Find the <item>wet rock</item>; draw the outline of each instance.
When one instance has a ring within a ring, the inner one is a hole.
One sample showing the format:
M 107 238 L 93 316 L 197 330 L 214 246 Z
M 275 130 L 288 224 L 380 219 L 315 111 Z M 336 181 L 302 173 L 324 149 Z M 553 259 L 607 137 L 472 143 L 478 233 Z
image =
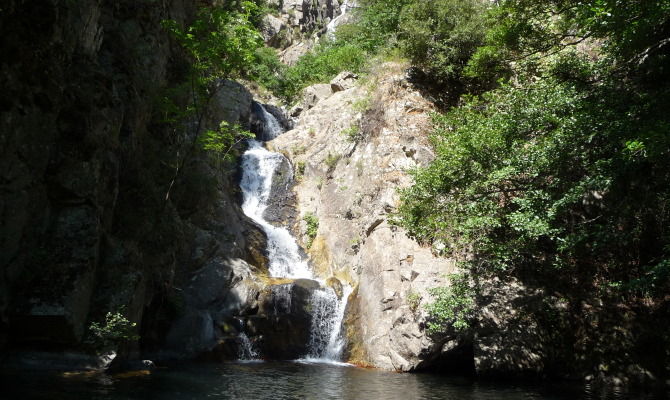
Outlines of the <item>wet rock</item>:
M 167 335 L 166 340 L 166 348 L 171 351 L 175 352 L 178 358 L 193 358 L 202 353 L 212 350 L 217 344 L 217 338 L 212 317 L 208 311 L 200 310 L 202 311 L 189 311 L 182 317 L 175 321 Z
M 333 289 L 339 299 L 342 299 L 343 293 L 343 286 L 340 280 L 334 277 L 331 277 L 326 280 L 326 286 L 327 286 Z
M 284 131 L 289 130 L 293 128 L 293 121 L 287 117 L 287 112 L 283 108 L 276 106 L 272 104 L 265 104 L 263 105 L 267 112 L 274 116 L 281 126 Z
M 264 289 L 259 298 L 260 307 L 257 315 L 246 318 L 245 331 L 259 346 L 264 357 L 275 359 L 293 359 L 302 357 L 307 354 L 312 316 L 311 299 L 314 291 L 319 290 L 320 286 L 318 282 L 306 279 L 299 279 L 294 281 L 275 285 L 271 285 Z

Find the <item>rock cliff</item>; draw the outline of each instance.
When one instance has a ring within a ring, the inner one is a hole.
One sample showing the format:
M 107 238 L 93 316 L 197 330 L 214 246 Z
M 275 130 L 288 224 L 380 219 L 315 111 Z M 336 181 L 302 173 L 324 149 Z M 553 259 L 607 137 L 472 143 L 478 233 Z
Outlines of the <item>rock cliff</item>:
M 223 172 L 197 147 L 184 159 L 184 144 L 194 140 L 194 130 L 178 130 L 164 123 L 159 99 L 183 78 L 188 64 L 161 25 L 161 21 L 169 18 L 188 24 L 196 10 L 193 2 L 178 0 L 164 1 L 35 1 L 9 0 L 0 10 L 0 51 L 3 55 L 0 74 L 3 90 L 0 113 L 0 348 L 13 349 L 76 350 L 82 348 L 91 321 L 102 321 L 107 312 L 121 312 L 140 327 L 141 342 L 119 351 L 129 357 L 164 347 L 165 342 L 179 342 L 175 351 L 188 354 L 206 349 L 221 335 L 207 310 L 233 296 L 230 289 L 251 270 L 264 271 L 264 236 L 259 228 L 241 213 L 234 176 Z M 253 97 L 242 85 L 224 81 L 209 108 L 204 127 L 216 127 L 221 120 L 249 125 Z M 195 344 L 178 341 L 193 332 L 183 332 L 184 320 L 202 327 L 202 340 Z M 206 289 L 193 294 L 192 286 L 204 280 Z M 212 275 L 222 279 L 211 285 Z
M 404 65 L 389 63 L 378 68 L 367 82 L 356 84 L 354 75 L 346 73 L 335 79 L 332 84 L 310 87 L 305 91 L 304 112 L 300 115 L 296 128 L 273 141 L 272 146 L 289 157 L 298 170 L 299 181 L 295 187 L 299 213 L 303 216 L 313 213 L 319 220 L 318 234 L 309 240 L 305 221 L 295 227 L 306 246 L 311 241 L 309 253 L 315 268 L 321 277 L 335 276 L 357 288 L 350 301 L 347 322 L 350 361 L 381 368 L 408 371 L 428 366 L 440 355 L 439 345 L 426 335 L 423 328 L 425 317 L 416 301 L 428 298 L 427 289 L 446 284 L 446 275 L 456 270 L 452 260 L 434 257 L 430 249 L 421 246 L 406 236 L 405 232 L 389 223 L 398 200 L 397 190 L 412 183 L 408 171 L 418 166 L 425 165 L 434 158 L 426 136 L 430 126 L 429 112 L 434 108 L 408 81 Z
M 281 49 L 281 59 L 288 64 L 294 64 L 299 57 L 309 51 L 319 39 L 323 35 L 338 22 L 342 22 L 338 17 L 343 16 L 348 7 L 354 6 L 354 0 L 276 0 L 269 2 L 270 7 L 276 11 L 276 15 L 268 15 L 264 18 L 262 31 L 267 45 Z

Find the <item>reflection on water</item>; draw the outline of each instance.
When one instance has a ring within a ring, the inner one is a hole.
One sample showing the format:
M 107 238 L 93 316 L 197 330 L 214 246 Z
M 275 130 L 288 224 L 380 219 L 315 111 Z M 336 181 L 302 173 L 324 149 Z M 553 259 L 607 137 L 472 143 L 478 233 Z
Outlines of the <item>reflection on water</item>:
M 557 400 L 627 398 L 622 395 L 608 395 L 589 393 L 572 387 L 477 383 L 466 379 L 424 374 L 402 374 L 362 369 L 339 364 L 324 364 L 303 361 L 299 362 L 238 363 L 182 366 L 174 369 L 157 369 L 150 374 L 140 373 L 120 375 L 88 374 L 0 373 L 0 399 L 34 399 L 65 400 L 89 399 L 100 400 L 147 399 L 186 400 L 215 399 L 372 399 L 397 400 L 420 399 L 475 400 L 550 399 Z M 655 397 L 638 395 L 630 398 L 651 399 Z

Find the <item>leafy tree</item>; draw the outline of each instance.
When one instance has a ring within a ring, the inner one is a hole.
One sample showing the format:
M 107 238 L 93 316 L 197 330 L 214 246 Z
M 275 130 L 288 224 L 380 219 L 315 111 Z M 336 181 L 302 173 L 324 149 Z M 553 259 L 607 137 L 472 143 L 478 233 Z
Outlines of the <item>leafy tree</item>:
M 670 87 L 667 68 L 670 9 L 665 1 L 634 1 L 594 0 L 581 2 L 509 0 L 489 11 L 487 35 L 462 71 L 471 77 L 513 78 L 481 96 L 465 98 L 462 106 L 434 118 L 433 142 L 438 157 L 430 166 L 415 172 L 415 185 L 403 192 L 397 221 L 419 240 L 432 245 L 437 253 L 455 254 L 466 260 L 470 275 L 536 276 L 550 289 L 574 296 L 580 291 L 658 298 L 669 289 L 670 234 L 667 228 L 670 218 L 670 134 Z M 431 311 L 434 317 L 455 307 L 439 300 Z M 430 22 L 432 9 L 416 14 Z
M 254 20 L 259 14 L 259 7 L 252 1 L 243 1 L 239 3 L 202 8 L 191 26 L 183 28 L 174 20 L 163 20 L 163 25 L 186 51 L 191 59 L 191 68 L 188 85 L 190 92 L 190 100 L 182 113 L 174 113 L 176 108 L 167 96 L 163 102 L 170 111 L 165 114 L 178 116 L 173 121 L 178 120 L 186 131 L 193 129 L 194 133 L 183 136 L 192 138 L 185 151 L 177 154 L 178 159 L 175 168 L 175 173 L 165 197 L 167 200 L 176 181 L 199 141 L 204 144 L 204 149 L 224 156 L 224 160 L 233 154 L 232 149 L 248 134 L 237 127 L 223 126 L 217 131 L 207 131 L 205 137 L 201 139 L 203 121 L 211 100 L 218 90 L 222 80 L 248 77 L 249 66 L 256 64 L 259 59 L 267 60 L 267 54 L 259 50 L 263 44 L 262 37 L 254 24 Z M 220 147 L 228 144 L 226 150 Z
M 471 285 L 467 274 L 453 274 L 449 277 L 451 282 L 450 286 L 433 288 L 428 292 L 434 297 L 434 301 L 426 305 L 426 309 L 429 313 L 429 317 L 427 325 L 427 330 L 429 334 L 439 334 L 449 330 L 451 326 L 455 331 L 464 331 L 469 328 L 475 311 L 474 290 Z
M 400 27 L 402 34 L 402 48 L 414 65 L 424 70 L 434 80 L 448 90 L 459 92 L 460 88 L 468 85 L 464 70 L 474 52 L 483 42 L 486 29 L 484 16 L 487 9 L 485 3 L 479 0 L 417 0 L 406 6 L 401 15 Z

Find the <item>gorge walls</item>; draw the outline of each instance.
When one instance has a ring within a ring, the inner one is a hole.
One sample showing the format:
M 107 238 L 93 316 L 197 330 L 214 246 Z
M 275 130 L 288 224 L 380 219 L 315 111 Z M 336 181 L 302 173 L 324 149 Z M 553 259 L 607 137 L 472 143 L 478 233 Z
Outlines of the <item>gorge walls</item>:
M 163 124 L 165 110 L 160 103 L 170 88 L 183 80 L 187 67 L 185 58 L 160 25 L 165 18 L 188 24 L 196 8 L 190 1 L 13 1 L 2 5 L 0 25 L 2 62 L 0 70 L 3 92 L 0 109 L 0 347 L 59 350 L 80 348 L 90 321 L 104 321 L 106 312 L 121 312 L 141 328 L 141 347 L 150 350 L 162 345 L 173 320 L 190 313 L 191 325 L 200 327 L 212 318 L 193 311 L 225 299 L 236 271 L 265 267 L 264 237 L 260 229 L 242 214 L 231 174 L 223 174 L 199 148 L 186 157 L 185 144 L 193 140 L 194 131 Z M 241 84 L 224 83 L 213 101 L 204 127 L 217 127 L 221 119 L 247 125 L 250 117 L 252 96 Z M 186 296 L 192 278 L 210 273 L 222 278 L 208 291 L 199 291 L 197 299 Z M 137 354 L 137 344 L 122 352 Z M 194 352 L 204 345 L 194 343 Z M 212 341 L 212 333 L 202 341 Z

